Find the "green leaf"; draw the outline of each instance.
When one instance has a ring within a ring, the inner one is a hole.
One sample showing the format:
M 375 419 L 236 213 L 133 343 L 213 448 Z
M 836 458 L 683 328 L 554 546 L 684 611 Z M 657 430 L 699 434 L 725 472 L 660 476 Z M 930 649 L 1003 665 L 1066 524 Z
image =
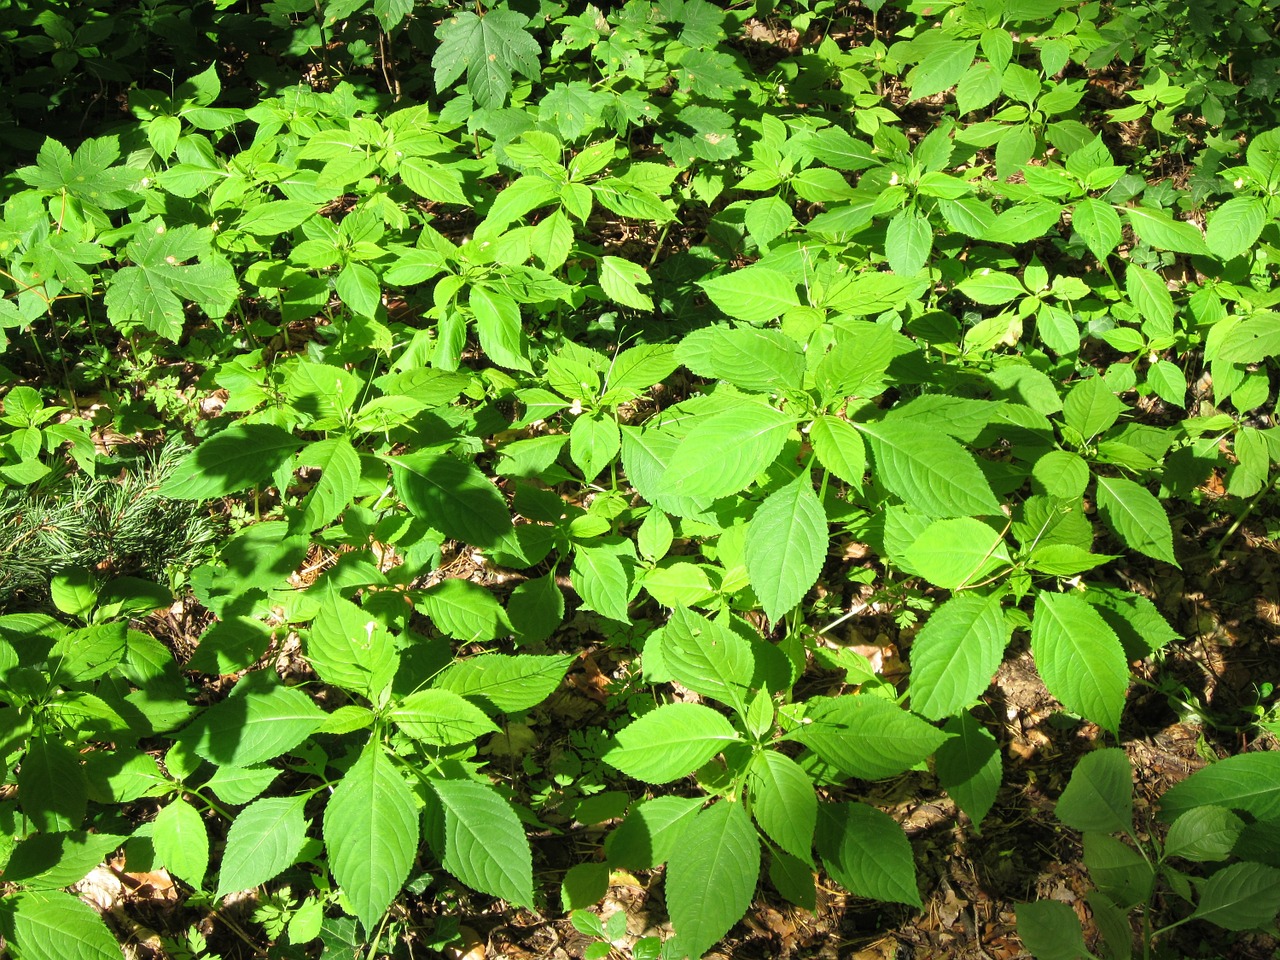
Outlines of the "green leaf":
M 618 553 L 609 547 L 590 547 L 579 544 L 574 553 L 571 570 L 571 582 L 581 598 L 583 608 L 623 623 L 631 622 L 628 611 L 631 587 L 631 578 Z
M 772 850 L 769 867 L 769 879 L 779 893 L 788 901 L 810 912 L 817 910 L 817 895 L 812 856 L 800 860 L 780 850 Z
M 620 431 L 614 418 L 605 411 L 598 411 L 577 417 L 570 430 L 570 454 L 574 463 L 582 472 L 584 481 L 588 483 L 594 482 L 601 472 L 617 456 L 620 446 Z
M 814 490 L 809 470 L 803 470 L 796 479 L 769 495 L 757 509 L 748 526 L 745 545 L 745 563 L 751 583 L 767 617 L 776 622 L 799 603 L 818 578 L 828 547 L 828 532 L 825 511 Z
M 970 712 L 966 711 L 949 719 L 943 729 L 952 736 L 936 750 L 935 767 L 940 784 L 975 825 L 979 825 L 994 804 L 1002 779 L 1003 770 L 999 746 L 993 734 L 975 719 Z
M 746 208 L 744 215 L 744 222 L 752 239 L 761 250 L 767 250 L 770 244 L 789 229 L 793 221 L 793 214 L 791 206 L 777 196 L 768 196 L 751 201 Z
M 527 355 L 527 340 L 524 333 L 519 306 L 515 299 L 481 285 L 471 287 L 468 303 L 475 316 L 477 333 L 482 347 L 492 361 L 506 368 L 528 372 L 532 370 Z
M 1259 363 L 1270 357 L 1280 356 L 1280 314 L 1273 311 L 1257 311 L 1251 316 L 1235 324 L 1228 329 L 1211 358 L 1237 364 Z
M 929 219 L 912 207 L 900 211 L 891 219 L 886 230 L 885 253 L 891 268 L 895 274 L 904 277 L 913 277 L 921 272 L 928 260 L 932 247 L 933 234 Z
M 978 45 L 977 41 L 950 39 L 948 34 L 948 39 L 934 39 L 917 52 L 918 62 L 908 75 L 907 80 L 912 100 L 920 100 L 945 91 L 956 85 L 965 75 L 972 64 Z
M 205 784 L 223 802 L 235 805 L 248 804 L 262 794 L 280 776 L 281 770 L 262 764 L 248 767 L 220 766 Z
M 1176 312 L 1172 297 L 1163 278 L 1155 272 L 1131 263 L 1126 269 L 1125 284 L 1127 294 L 1142 320 L 1144 329 L 1151 330 L 1146 324 L 1154 324 L 1156 328 L 1172 333 Z
M 663 630 L 661 644 L 663 661 L 671 678 L 697 693 L 734 707 L 741 712 L 745 709 L 744 695 L 751 682 L 754 669 L 754 659 L 748 641 L 721 622 L 712 621 L 682 606 L 677 606 Z
M 15 960 L 121 960 L 122 952 L 115 937 L 95 910 L 77 897 L 66 893 L 51 891 L 10 893 L 0 910 L 0 929 Z
M 565 610 L 564 596 L 556 582 L 555 576 L 550 573 L 544 576 L 527 580 L 515 587 L 509 599 L 506 614 L 520 643 L 531 643 L 544 640 L 551 636 L 564 620 Z
M 501 8 L 490 10 L 482 17 L 466 11 L 456 13 L 442 22 L 438 30 L 439 45 L 432 59 L 437 90 L 441 93 L 455 82 L 465 69 L 467 90 L 481 108 L 500 108 L 512 88 L 512 75 L 515 71 L 533 81 L 540 76 L 539 59 L 540 47 L 528 30 L 529 19 L 519 13 Z
M 1075 204 L 1072 219 L 1072 225 L 1098 260 L 1104 262 L 1119 245 L 1123 235 L 1120 218 L 1114 207 L 1107 203 L 1091 198 L 1084 198 Z
M 764 750 L 752 760 L 748 778 L 753 814 L 761 829 L 783 850 L 802 861 L 811 861 L 818 806 L 812 780 L 795 761 L 774 750 Z
M 275 236 L 294 230 L 318 210 L 315 204 L 300 200 L 276 200 L 254 205 L 236 221 L 235 228 L 257 236 Z
M 698 281 L 698 285 L 721 311 L 730 317 L 751 324 L 765 324 L 799 305 L 795 280 L 771 268 L 752 266 L 706 280 Z
M 631 723 L 616 734 L 614 743 L 602 756 L 603 760 L 629 776 L 650 783 L 665 783 L 687 775 L 740 738 L 725 717 L 705 705 L 689 703 L 673 703 L 661 706 Z
M 1234 755 L 1211 764 L 1166 791 L 1160 801 L 1160 819 L 1169 822 L 1193 809 L 1212 805 L 1246 813 L 1259 820 L 1280 820 L 1280 752 L 1254 752 Z
M 328 800 L 324 815 L 323 832 L 331 872 L 366 931 L 373 931 L 408 877 L 419 844 L 419 815 L 414 796 L 381 744 L 375 739 L 370 741 L 357 760 L 342 778 Z
M 1172 529 L 1169 517 L 1157 498 L 1135 482 L 1119 478 L 1098 477 L 1097 482 L 1097 502 L 1098 510 L 1109 527 L 1130 547 L 1148 556 L 1178 566 L 1173 550 Z
M 464 643 L 487 641 L 510 634 L 513 629 L 503 609 L 492 592 L 479 584 L 462 578 L 449 577 L 417 593 L 415 607 L 432 621 L 445 634 Z
M 928 723 L 887 700 L 866 694 L 856 694 L 834 698 L 814 697 L 809 700 L 806 712 L 806 722 L 785 738 L 801 742 L 824 760 L 848 775 L 865 779 L 878 779 L 902 773 L 933 753 L 946 738 L 944 734 Z
M 542 702 L 557 688 L 576 655 L 526 655 L 484 654 L 456 662 L 439 674 L 432 683 L 433 687 L 478 700 L 481 706 L 508 713 L 528 709 Z
M 741 804 L 722 799 L 697 815 L 684 832 L 678 847 L 673 851 L 667 866 L 666 881 L 666 900 L 676 934 L 677 954 L 699 959 L 747 912 L 753 898 L 760 870 L 760 845 L 753 827 Z
M 1176 819 L 1169 829 L 1164 846 L 1164 856 L 1169 857 L 1178 857 L 1200 862 L 1226 860 L 1231 856 L 1245 827 L 1244 821 L 1225 807 L 1205 806 L 1190 809 Z
M 1035 903 L 1018 904 L 1016 910 L 1017 932 L 1025 948 L 1038 960 L 1090 960 L 1094 956 L 1087 950 L 1079 920 L 1071 907 L 1065 903 L 1054 900 L 1044 900 Z
M 1087 441 L 1111 427 L 1125 409 L 1108 384 L 1101 376 L 1093 376 L 1077 383 L 1069 392 L 1063 406 L 1064 419 L 1067 425 L 1076 431 Z
M 351 601 L 344 599 L 333 585 L 329 584 L 305 644 L 307 658 L 322 679 L 346 690 L 361 693 L 373 700 L 389 684 L 397 669 L 399 658 L 390 635 L 376 620 Z
M 957 115 L 964 116 L 973 111 L 981 109 L 992 103 L 1000 93 L 1001 83 L 1001 72 L 989 63 L 980 61 L 972 64 L 959 81 L 956 88 Z
M 1195 225 L 1174 219 L 1162 211 L 1148 207 L 1127 207 L 1125 212 L 1131 225 L 1138 237 L 1155 248 L 1192 255 L 1205 255 L 1209 253 L 1204 237 Z
M 1117 748 L 1103 748 L 1087 754 L 1077 763 L 1070 780 L 1056 807 L 1056 816 L 1066 825 L 1082 832 L 1127 833 L 1133 829 L 1132 768 L 1124 751 Z
M 397 169 L 403 183 L 420 196 L 439 203 L 452 203 L 469 207 L 469 202 L 462 190 L 462 179 L 458 171 L 424 158 L 409 157 L 402 160 Z
M 84 821 L 87 808 L 87 781 L 76 752 L 59 740 L 38 736 L 30 741 L 17 775 L 18 794 L 24 816 L 41 832 L 65 832 L 78 829 Z
M 988 574 L 1011 562 L 1001 533 L 971 516 L 934 521 L 923 530 L 904 554 L 915 572 L 937 586 L 952 590 L 983 580 Z
M 21 884 L 26 887 L 50 890 L 63 888 L 78 883 L 115 850 L 129 838 L 122 835 L 76 831 L 67 833 L 31 833 L 13 845 L 5 871 L 5 882 Z
M 924 716 L 936 720 L 955 715 L 988 688 L 1001 661 L 1011 633 L 1011 627 L 1004 616 L 999 593 L 986 597 L 965 593 L 951 598 L 932 613 L 913 642 L 910 655 L 910 692 L 912 709 Z
M 609 864 L 601 862 L 576 863 L 566 873 L 561 885 L 561 899 L 563 909 L 567 911 L 580 910 L 596 903 L 603 899 L 608 893 L 610 874 Z
M 160 496 L 181 500 L 202 500 L 223 497 L 247 488 L 264 484 L 289 460 L 303 443 L 289 432 L 273 424 L 260 423 L 256 424 L 235 424 L 203 442 L 193 451 L 180 460 L 158 491 Z
M 1001 305 L 1018 298 L 1027 296 L 1028 292 L 1021 281 L 1012 275 L 984 267 L 957 284 L 957 289 L 974 302 L 986 305 Z
M 941 435 L 926 423 L 880 421 L 855 424 L 870 439 L 877 478 L 890 490 L 910 506 L 928 515 L 941 518 L 999 514 L 1000 508 L 988 482 L 971 454 L 949 437 Z
M 308 530 L 317 530 L 337 519 L 351 502 L 356 493 L 361 475 L 361 464 L 359 455 L 347 438 L 335 437 L 317 441 L 304 448 L 298 456 L 299 465 L 321 469 L 321 476 L 304 499 L 302 506 L 305 513 L 304 524 Z
M 157 855 L 168 871 L 197 889 L 202 886 L 209 863 L 209 839 L 204 820 L 196 809 L 184 799 L 178 797 L 162 808 L 153 822 L 152 841 Z
M 635 804 L 622 823 L 606 838 L 605 847 L 610 863 L 633 869 L 652 869 L 666 861 L 688 825 L 704 804 L 703 797 L 689 798 L 670 796 L 658 796 Z
M 485 734 L 498 732 L 499 728 L 484 712 L 471 702 L 450 691 L 442 689 L 423 689 L 410 694 L 391 711 L 390 717 L 406 735 L 423 742 L 443 746 L 473 742 Z
M 71 567 L 56 574 L 49 585 L 50 597 L 58 610 L 68 615 L 86 620 L 96 604 L 101 585 L 97 578 L 87 569 L 82 567 Z
M 860 434 L 847 422 L 837 417 L 823 415 L 816 418 L 809 431 L 809 438 L 819 462 L 827 471 L 858 489 L 862 488 L 867 466 L 866 450 Z
M 284 686 L 273 678 L 251 684 L 246 677 L 238 683 L 233 694 L 199 714 L 194 721 L 176 735 L 176 739 L 185 744 L 196 754 L 217 764 L 247 766 L 275 758 L 293 749 L 317 730 L 325 718 L 325 714 L 300 690 Z
M 287 797 L 270 797 L 257 800 L 246 807 L 235 817 L 228 832 L 218 880 L 217 897 L 259 886 L 273 879 L 296 861 L 305 843 L 308 822 L 304 817 L 305 795 Z
M 443 808 L 445 847 L 443 864 L 456 878 L 472 888 L 524 907 L 533 907 L 532 868 L 531 851 L 522 824 L 509 803 L 489 785 L 467 780 L 432 780 L 431 785 Z
M 1129 677 L 1123 649 L 1116 635 L 1093 607 L 1079 596 L 1041 592 L 1037 595 L 1031 633 L 1031 643 L 1036 666 L 1048 689 L 1069 710 L 1097 723 L 1113 733 L 1118 729 Z
M 794 418 L 765 405 L 753 402 L 744 402 L 730 409 L 700 419 L 676 448 L 661 479 L 659 492 L 701 499 L 714 499 L 737 493 L 746 487 L 776 459 L 795 423 Z M 707 457 L 709 450 L 717 451 L 717 457 Z
M 600 261 L 598 280 L 601 287 L 608 297 L 621 305 L 640 310 L 651 311 L 655 307 L 651 297 L 640 291 L 639 287 L 649 285 L 652 281 L 643 267 L 630 261 L 611 256 L 603 256 Z
M 860 802 L 825 803 L 820 806 L 816 838 L 817 850 L 829 874 L 848 890 L 858 896 L 919 907 L 921 902 L 917 885 L 915 862 L 910 844 L 901 826 L 885 813 Z
M 1228 930 L 1239 931 L 1265 928 L 1273 925 L 1280 907 L 1280 869 L 1255 862 L 1243 862 L 1227 866 L 1210 876 L 1201 887 L 1200 901 L 1194 914 L 1194 918 L 1208 921 Z
M 1227 201 L 1209 215 L 1207 222 L 1206 243 L 1210 251 L 1221 260 L 1227 261 L 1246 254 L 1256 243 L 1266 222 L 1266 203 L 1259 197 L 1237 197 Z
M 472 464 L 448 454 L 422 451 L 391 460 L 397 490 L 411 512 L 450 537 L 480 548 L 495 546 L 513 527 L 505 499 L 483 473 Z
M 805 356 L 799 343 L 781 332 L 773 329 L 733 328 L 718 324 L 694 331 L 685 337 L 676 348 L 676 359 L 698 376 L 725 380 L 744 390 L 762 392 L 799 388 L 803 382 L 805 370 Z

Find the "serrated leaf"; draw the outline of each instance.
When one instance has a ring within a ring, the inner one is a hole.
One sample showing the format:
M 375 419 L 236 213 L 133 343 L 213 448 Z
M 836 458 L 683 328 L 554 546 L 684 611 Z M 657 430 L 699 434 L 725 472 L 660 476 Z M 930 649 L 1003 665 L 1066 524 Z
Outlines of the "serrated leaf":
M 706 280 L 698 281 L 698 285 L 721 311 L 730 317 L 751 324 L 763 324 L 775 319 L 801 303 L 796 293 L 796 281 L 772 268 L 753 266 Z
M 1027 296 L 1028 292 L 1021 281 L 1012 275 L 984 267 L 957 284 L 957 289 L 967 297 L 977 303 L 987 305 L 1001 305 L 1021 297 Z
M 1124 751 L 1117 748 L 1105 748 L 1088 753 L 1077 764 L 1055 810 L 1056 816 L 1066 825 L 1083 832 L 1095 831 L 1108 834 L 1131 831 L 1133 826 L 1132 768 Z
M 1120 478 L 1098 477 L 1097 482 L 1097 507 L 1105 522 L 1128 546 L 1148 556 L 1179 566 L 1173 551 L 1172 529 L 1168 515 L 1157 498 L 1137 483 Z
M 209 863 L 209 837 L 203 818 L 190 803 L 180 797 L 163 807 L 153 822 L 152 839 L 156 854 L 165 867 L 174 875 L 197 889 L 201 888 Z
M 745 709 L 744 694 L 751 682 L 754 669 L 754 657 L 746 640 L 723 623 L 712 621 L 680 605 L 676 608 L 663 630 L 661 644 L 663 661 L 672 678 L 695 692 L 734 707 L 740 711 Z
M 419 844 L 419 816 L 414 796 L 380 742 L 371 739 L 356 762 L 341 779 L 329 799 L 324 814 L 323 831 L 330 870 L 366 931 L 372 931 L 407 879 Z
M 860 434 L 843 419 L 826 415 L 816 418 L 809 431 L 809 438 L 819 462 L 828 471 L 856 488 L 861 490 L 867 466 L 866 450 Z
M 1003 768 L 999 746 L 994 736 L 967 711 L 948 719 L 943 731 L 952 736 L 936 750 L 935 767 L 940 784 L 977 827 L 994 804 L 1002 779 Z
M 257 236 L 276 236 L 290 231 L 299 226 L 318 210 L 316 205 L 302 200 L 276 200 L 254 205 L 236 221 L 235 228 Z
M 756 511 L 747 528 L 744 557 L 749 578 L 767 616 L 776 622 L 800 602 L 819 577 L 828 546 L 827 516 L 814 490 L 809 470 L 803 470 L 796 479 L 768 496 Z
M 785 851 L 802 861 L 810 861 L 817 814 L 817 801 L 812 780 L 794 760 L 774 750 L 765 750 L 753 759 L 748 776 L 753 816 L 766 834 Z
M 442 689 L 424 689 L 415 692 L 404 698 L 390 713 L 390 717 L 406 735 L 423 742 L 442 746 L 469 743 L 488 733 L 498 732 L 499 728 L 479 707 L 450 691 Z
M 528 709 L 542 702 L 557 688 L 574 659 L 575 655 L 527 655 L 483 654 L 469 659 L 457 661 L 440 673 L 432 682 L 433 687 L 476 700 L 479 705 L 497 711 L 510 713 Z
M 1199 862 L 1226 860 L 1231 856 L 1245 827 L 1244 821 L 1225 807 L 1205 806 L 1190 809 L 1176 819 L 1169 829 L 1164 846 L 1164 856 L 1169 857 L 1179 857 Z
M 88 784 L 77 754 L 59 739 L 37 736 L 30 741 L 17 774 L 18 794 L 23 813 L 35 828 L 43 832 L 65 832 L 78 829 L 84 820 L 87 808 Z
M 652 298 L 647 294 L 641 292 L 639 288 L 650 284 L 651 280 L 643 267 L 630 261 L 610 256 L 603 256 L 600 261 L 598 278 L 601 288 L 608 297 L 621 305 L 640 310 L 652 310 L 654 306 Z
M 1227 261 L 1243 255 L 1251 249 L 1257 241 L 1266 222 L 1266 203 L 1259 197 L 1236 197 L 1225 202 L 1208 216 L 1205 241 L 1210 251 L 1220 259 Z
M 437 90 L 443 93 L 465 70 L 467 90 L 480 107 L 501 108 L 512 88 L 512 75 L 515 71 L 534 81 L 540 75 L 538 43 L 527 30 L 528 18 L 514 11 L 499 8 L 489 10 L 482 18 L 468 11 L 458 12 L 441 23 L 438 32 L 440 44 L 432 59 Z
M 736 407 L 701 419 L 675 449 L 661 478 L 658 492 L 689 498 L 714 499 L 736 493 L 745 488 L 777 458 L 795 422 L 794 418 L 762 404 L 747 402 Z M 717 450 L 717 457 L 707 457 L 708 450 Z
M 1152 207 L 1126 207 L 1125 212 L 1131 225 L 1138 237 L 1155 248 L 1192 255 L 1203 255 L 1209 253 L 1204 237 L 1196 226 L 1187 222 L 1176 220 L 1163 211 Z
M 462 882 L 475 889 L 521 906 L 532 907 L 533 900 L 531 851 L 523 826 L 508 802 L 490 786 L 468 780 L 432 780 L 431 785 L 443 808 L 445 848 L 443 862 L 446 869 Z
M 1090 960 L 1092 956 L 1087 949 L 1079 921 L 1075 913 L 1068 904 L 1054 900 L 1044 900 L 1033 903 L 1018 904 L 1016 910 L 1017 931 L 1024 947 L 1038 960 Z
M 391 460 L 397 490 L 411 512 L 448 536 L 480 548 L 494 546 L 513 528 L 505 499 L 483 473 L 472 464 L 447 454 L 423 451 Z
M 754 829 L 741 804 L 722 799 L 698 814 L 685 830 L 680 844 L 669 859 L 666 876 L 666 898 L 676 936 L 678 954 L 701 958 L 746 913 L 754 894 L 760 870 L 760 846 Z
M 574 463 L 582 472 L 584 481 L 592 483 L 619 452 L 620 444 L 620 432 L 616 421 L 606 411 L 599 411 L 578 416 L 570 430 L 570 454 Z
M 650 783 L 666 783 L 691 773 L 740 738 L 727 719 L 707 706 L 691 703 L 674 703 L 661 706 L 631 723 L 616 734 L 614 743 L 602 756 L 603 760 L 629 776 Z
M 1126 269 L 1125 282 L 1126 291 L 1131 302 L 1141 318 L 1145 329 L 1147 323 L 1154 323 L 1159 328 L 1172 333 L 1176 310 L 1172 297 L 1163 278 L 1155 272 L 1131 263 Z
M 676 348 L 676 359 L 698 376 L 725 380 L 744 390 L 763 392 L 802 386 L 805 369 L 805 358 L 800 344 L 779 331 L 770 329 L 732 328 L 722 325 L 715 325 L 697 330 L 686 336 Z
M 179 461 L 158 491 L 160 496 L 182 500 L 202 500 L 223 497 L 266 482 L 303 444 L 289 432 L 272 424 L 258 423 L 254 424 L 235 424 L 203 442 Z
M 935 521 L 923 530 L 905 553 L 905 557 L 915 572 L 937 586 L 953 591 L 983 579 L 991 572 L 1011 562 L 1000 532 L 972 517 L 960 517 Z
M 1264 928 L 1273 925 L 1280 908 L 1280 869 L 1255 862 L 1244 862 L 1230 865 L 1214 873 L 1203 884 L 1194 918 L 1208 921 L 1228 930 L 1238 931 Z
M 176 735 L 176 739 L 185 744 L 197 755 L 216 763 L 247 766 L 275 758 L 293 749 L 319 728 L 326 715 L 300 690 L 283 686 L 277 681 L 260 682 L 250 691 L 247 678 L 240 681 L 234 694 L 206 709 L 190 724 Z
M 875 474 L 886 487 L 910 506 L 928 515 L 939 518 L 992 515 L 1000 512 L 999 504 L 988 482 L 972 456 L 960 444 L 923 423 L 880 421 L 855 425 L 870 439 L 875 466 Z
M 902 773 L 934 752 L 946 738 L 941 731 L 893 703 L 875 696 L 857 694 L 834 698 L 816 697 L 809 699 L 806 722 L 786 737 L 799 741 L 824 760 L 848 775 L 866 779 L 878 779 Z
M 10 893 L 0 913 L 0 928 L 16 960 L 121 960 L 122 952 L 115 936 L 93 908 L 73 895 L 54 891 Z
M 885 252 L 890 267 L 894 273 L 902 277 L 913 277 L 922 271 L 929 258 L 933 242 L 932 228 L 927 217 L 911 207 L 900 211 L 892 217 L 886 229 Z
M 1096 611 L 1080 596 L 1042 592 L 1037 595 L 1031 631 L 1032 652 L 1039 672 L 1049 690 L 1069 710 L 1097 723 L 1113 733 L 1118 729 L 1129 677 L 1123 649 L 1116 635 Z
M 551 636 L 563 621 L 565 613 L 564 596 L 553 574 L 547 575 L 522 582 L 514 589 L 508 601 L 507 616 L 520 643 L 530 643 L 546 639 Z
M 1072 217 L 1072 225 L 1098 260 L 1104 262 L 1119 245 L 1123 235 L 1120 218 L 1114 207 L 1107 203 L 1091 198 L 1083 198 L 1075 205 Z
M 915 862 L 910 844 L 901 826 L 885 813 L 859 802 L 820 805 L 816 838 L 817 850 L 829 875 L 857 896 L 920 907 L 921 902 L 917 885 Z
M 221 863 L 216 897 L 220 898 L 234 892 L 254 888 L 271 880 L 293 864 L 300 854 L 306 839 L 307 822 L 304 816 L 305 795 L 292 797 L 268 797 L 253 802 L 238 814 L 231 825 Z
M 1063 404 L 1063 413 L 1066 424 L 1075 430 L 1087 441 L 1112 426 L 1124 410 L 1124 406 L 1101 376 L 1094 376 L 1079 382 L 1071 388 Z
M 978 697 L 989 686 L 1002 659 L 1012 628 L 1004 617 L 999 594 L 983 597 L 965 593 L 951 598 L 931 614 L 912 644 L 910 656 L 911 669 L 910 690 L 912 709 L 924 716 L 936 720 L 954 715 Z
M 1280 820 L 1280 752 L 1254 752 L 1230 756 L 1201 769 L 1165 792 L 1160 801 L 1160 819 L 1168 822 L 1194 808 L 1212 805 L 1250 814 L 1258 820 Z
M 570 575 L 574 588 L 582 599 L 584 608 L 623 623 L 630 622 L 628 607 L 630 596 L 631 579 L 622 561 L 616 552 L 605 547 L 590 547 L 580 544 L 574 553 Z
M 488 641 L 511 633 L 512 629 L 505 612 L 492 592 L 479 584 L 466 579 L 451 577 L 442 580 L 417 594 L 415 605 L 419 611 L 429 617 L 440 630 L 452 638 L 465 642 Z
M 606 838 L 605 846 L 610 863 L 632 869 L 651 869 L 665 862 L 686 828 L 703 805 L 704 797 L 688 798 L 672 796 L 659 796 L 635 803 L 623 822 Z
M 320 603 L 319 610 L 306 639 L 305 650 L 307 658 L 322 679 L 346 690 L 361 693 L 372 699 L 386 687 L 395 673 L 399 660 L 391 635 L 374 617 L 365 612 L 353 602 L 343 598 L 331 584 Z

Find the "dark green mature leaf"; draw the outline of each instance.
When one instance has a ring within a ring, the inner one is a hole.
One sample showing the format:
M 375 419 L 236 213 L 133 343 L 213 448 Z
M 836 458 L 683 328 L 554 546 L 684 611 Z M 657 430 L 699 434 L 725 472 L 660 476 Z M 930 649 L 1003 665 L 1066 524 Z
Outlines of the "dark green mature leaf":
M 1242 819 L 1225 807 L 1205 806 L 1190 809 L 1177 818 L 1169 829 L 1164 846 L 1165 857 L 1179 857 L 1201 862 L 1226 860 L 1232 853 L 1246 825 Z
M 523 828 L 511 805 L 490 786 L 468 780 L 432 780 L 431 785 L 443 808 L 445 848 L 443 864 L 454 876 L 472 888 L 526 907 L 533 906 L 532 863 L 530 847 Z
M 367 932 L 377 929 L 377 923 L 408 877 L 419 844 L 419 815 L 414 796 L 382 744 L 375 739 L 370 741 L 357 761 L 342 778 L 328 800 L 324 815 L 323 830 L 330 870 Z
M 1003 770 L 999 746 L 994 736 L 967 711 L 949 719 L 943 729 L 952 736 L 938 748 L 935 755 L 935 768 L 940 783 L 975 825 L 979 825 L 994 804 L 1002 779 Z
M 94 909 L 74 895 L 55 891 L 28 891 L 10 895 L 0 909 L 0 929 L 15 960 L 121 960 L 122 952 L 115 936 Z
M 855 424 L 870 439 L 877 477 L 885 486 L 913 508 L 934 517 L 958 517 L 992 515 L 1000 512 L 999 503 L 971 454 L 949 437 L 941 435 L 927 423 L 880 421 Z
M 236 816 L 228 832 L 218 880 L 217 897 L 258 886 L 269 881 L 293 864 L 301 852 L 306 838 L 307 822 L 304 816 L 305 794 L 300 796 L 263 798 L 249 805 Z
M 78 829 L 84 820 L 87 808 L 88 790 L 87 781 L 77 753 L 60 740 L 39 735 L 30 741 L 17 775 L 18 792 L 23 814 L 40 832 L 64 832 Z
M 885 813 L 860 802 L 828 803 L 820 805 L 816 837 L 817 850 L 829 874 L 855 895 L 919 907 L 921 903 L 917 883 L 915 863 L 910 844 L 901 826 Z
M 1168 823 L 1191 809 L 1212 805 L 1247 813 L 1259 820 L 1280 820 L 1280 752 L 1252 752 L 1224 758 L 1198 771 L 1166 792 L 1160 800 L 1160 818 Z
M 1098 477 L 1097 482 L 1097 503 L 1099 511 L 1109 527 L 1131 548 L 1156 559 L 1178 566 L 1173 550 L 1172 527 L 1167 513 L 1155 496 L 1135 482 L 1120 478 Z
M 750 819 L 740 804 L 723 798 L 699 814 L 684 831 L 679 844 L 669 858 L 666 877 L 666 897 L 678 944 L 678 953 L 700 958 L 745 914 L 754 894 L 760 870 L 760 845 Z
M 610 863 L 632 869 L 651 869 L 665 862 L 688 825 L 703 805 L 704 797 L 658 796 L 635 804 L 621 825 L 607 837 L 605 847 Z
M 490 9 L 482 18 L 468 11 L 459 12 L 442 22 L 438 30 L 440 45 L 432 59 L 437 90 L 443 92 L 466 71 L 467 90 L 481 107 L 497 108 L 503 105 L 512 88 L 512 73 L 517 72 L 529 79 L 536 80 L 540 74 L 538 42 L 527 32 L 528 18 L 512 10 Z
M 806 722 L 786 738 L 801 742 L 824 760 L 848 775 L 868 779 L 876 779 L 900 774 L 933 753 L 946 738 L 945 733 L 883 698 L 862 694 L 834 698 L 816 697 L 809 699 Z
M 1055 810 L 1058 819 L 1075 830 L 1107 833 L 1130 832 L 1133 825 L 1132 768 L 1124 751 L 1117 748 L 1106 748 L 1090 752 L 1078 762 Z
M 158 491 L 161 496 L 182 500 L 213 499 L 266 483 L 281 466 L 287 462 L 303 444 L 286 430 L 271 424 L 235 424 L 203 442 L 193 451 L 181 459 Z
M 917 713 L 934 720 L 953 716 L 979 696 L 990 684 L 1003 656 L 1012 628 L 1004 616 L 999 593 L 986 597 L 965 593 L 951 598 L 933 612 L 913 642 L 910 655 L 911 670 L 910 683 L 911 705 Z
M 449 537 L 483 548 L 495 545 L 513 526 L 506 503 L 500 492 L 475 465 L 448 454 L 422 451 L 391 460 L 396 487 L 409 510 Z
M 1032 650 L 1037 667 L 1049 690 L 1066 708 L 1091 720 L 1113 733 L 1118 729 L 1129 677 L 1124 652 L 1117 636 L 1092 606 L 1079 596 L 1042 592 L 1037 595 L 1031 633 Z
M 1044 900 L 1033 903 L 1018 904 L 1016 911 L 1017 929 L 1023 944 L 1037 960 L 1089 960 L 1094 956 L 1087 950 L 1079 920 L 1070 905 L 1054 900 Z
M 1244 862 L 1230 865 L 1213 874 L 1204 884 L 1194 917 L 1211 922 L 1228 930 L 1246 930 L 1264 928 L 1273 924 L 1280 909 L 1280 869 L 1255 862 Z
M 767 616 L 774 621 L 779 620 L 800 602 L 819 577 L 828 546 L 827 518 L 814 488 L 808 470 L 804 470 L 791 482 L 769 495 L 756 511 L 748 525 L 745 548 L 745 561 L 750 580 Z
M 817 814 L 817 801 L 812 780 L 794 760 L 774 750 L 765 750 L 753 759 L 748 778 L 753 815 L 766 834 L 785 851 L 802 861 L 810 861 Z
M 614 744 L 602 756 L 603 760 L 629 776 L 650 783 L 665 783 L 687 775 L 740 738 L 725 717 L 705 705 L 690 703 L 673 703 L 661 706 L 631 723 L 616 734 Z

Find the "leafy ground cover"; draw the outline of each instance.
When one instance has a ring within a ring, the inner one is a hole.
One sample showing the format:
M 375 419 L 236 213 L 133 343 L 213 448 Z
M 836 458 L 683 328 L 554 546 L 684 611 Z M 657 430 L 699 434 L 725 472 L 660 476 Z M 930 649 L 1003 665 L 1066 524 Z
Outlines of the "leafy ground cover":
M 1275 957 L 1280 874 L 1275 358 L 1280 354 L 1280 43 L 1275 2 L 1070 4 L 1047 0 L 716 5 L 703 0 L 456 7 L 403 0 L 119 5 L 45 0 L 0 8 L 4 173 L 0 251 L 0 710 L 1 932 L 14 958 L 144 957 L 685 956 Z

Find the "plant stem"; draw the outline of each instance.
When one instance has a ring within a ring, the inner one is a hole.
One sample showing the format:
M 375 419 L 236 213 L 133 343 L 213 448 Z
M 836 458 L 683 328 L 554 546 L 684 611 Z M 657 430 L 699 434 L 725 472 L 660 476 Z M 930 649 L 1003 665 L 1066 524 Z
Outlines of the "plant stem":
M 1227 531 L 1214 547 L 1209 556 L 1213 563 L 1217 562 L 1226 543 L 1232 538 L 1260 501 L 1275 485 L 1280 476 L 1278 472 L 1249 502 Z

